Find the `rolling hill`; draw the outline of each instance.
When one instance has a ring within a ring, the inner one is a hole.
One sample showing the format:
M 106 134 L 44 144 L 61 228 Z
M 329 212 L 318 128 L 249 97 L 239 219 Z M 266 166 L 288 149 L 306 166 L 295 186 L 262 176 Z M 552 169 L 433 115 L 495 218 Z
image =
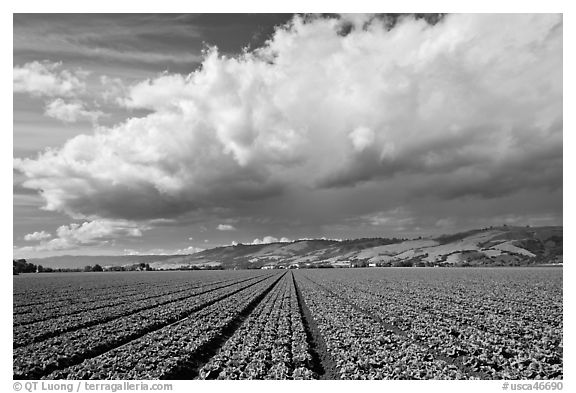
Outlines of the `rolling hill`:
M 30 262 L 48 267 L 80 267 L 97 263 L 103 266 L 123 266 L 138 263 L 148 263 L 156 269 L 170 269 L 189 266 L 220 266 L 226 269 L 239 268 L 310 267 L 389 266 L 506 266 L 562 263 L 563 235 L 563 227 L 519 227 L 504 226 L 480 229 L 428 238 L 406 239 L 367 238 L 341 241 L 317 239 L 290 242 L 253 245 L 239 245 L 214 248 L 190 255 L 156 255 L 104 256 L 72 256 L 31 259 Z

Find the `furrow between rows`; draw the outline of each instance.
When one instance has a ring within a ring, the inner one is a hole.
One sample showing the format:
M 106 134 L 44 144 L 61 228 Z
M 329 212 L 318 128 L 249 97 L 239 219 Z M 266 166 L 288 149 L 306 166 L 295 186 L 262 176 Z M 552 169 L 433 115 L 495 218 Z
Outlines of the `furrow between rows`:
M 34 343 L 41 342 L 47 339 L 69 332 L 108 322 L 144 311 L 150 310 L 170 304 L 178 304 L 178 302 L 184 302 L 191 297 L 202 295 L 224 288 L 241 283 L 256 279 L 252 277 L 246 279 L 214 286 L 215 287 L 206 286 L 198 288 L 198 290 L 186 291 L 174 297 L 169 296 L 161 299 L 153 298 L 148 301 L 134 304 L 127 306 L 123 304 L 103 310 L 98 313 L 87 312 L 69 317 L 63 317 L 40 322 L 24 326 L 20 325 L 14 326 L 13 348 L 17 348 Z
M 241 321 L 282 278 L 277 275 L 271 275 L 256 283 L 240 289 L 208 304 L 176 322 L 168 325 L 102 353 L 96 357 L 89 358 L 78 364 L 52 373 L 45 378 L 49 379 L 160 379 L 191 378 L 199 363 L 212 351 L 220 345 L 221 337 L 231 333 Z
M 237 284 L 190 298 L 176 305 L 170 304 L 112 320 L 108 322 L 59 335 L 41 342 L 14 349 L 13 353 L 14 361 L 14 378 L 21 379 L 37 379 L 59 369 L 75 365 L 137 339 L 149 333 L 154 332 L 186 318 L 194 313 L 250 287 L 269 279 L 271 275 L 257 277 L 254 281 Z

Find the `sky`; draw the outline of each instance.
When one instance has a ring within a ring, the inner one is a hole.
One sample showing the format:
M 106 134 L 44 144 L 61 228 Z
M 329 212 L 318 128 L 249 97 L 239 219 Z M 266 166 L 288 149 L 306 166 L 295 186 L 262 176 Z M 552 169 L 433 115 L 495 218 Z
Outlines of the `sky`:
M 236 14 L 15 14 L 13 21 L 13 143 L 14 164 L 13 212 L 13 252 L 15 259 L 59 255 L 186 254 L 217 246 L 316 238 L 405 237 L 430 236 L 495 225 L 562 225 L 563 101 L 562 75 L 563 23 L 561 14 L 451 14 L 443 16 Z

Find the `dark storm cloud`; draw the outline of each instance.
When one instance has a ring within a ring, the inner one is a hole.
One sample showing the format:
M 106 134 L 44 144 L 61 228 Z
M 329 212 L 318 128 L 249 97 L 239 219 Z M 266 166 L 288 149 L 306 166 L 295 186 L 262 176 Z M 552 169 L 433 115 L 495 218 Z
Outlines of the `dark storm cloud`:
M 202 61 L 201 51 L 207 45 L 216 45 L 225 53 L 238 54 L 250 41 L 259 46 L 273 32 L 274 24 L 280 24 L 289 19 L 289 15 L 263 14 L 206 15 L 156 14 L 14 14 L 14 53 L 16 64 L 36 60 L 66 61 L 66 63 L 90 65 L 100 68 L 128 67 L 155 72 L 166 71 L 187 73 L 193 71 Z

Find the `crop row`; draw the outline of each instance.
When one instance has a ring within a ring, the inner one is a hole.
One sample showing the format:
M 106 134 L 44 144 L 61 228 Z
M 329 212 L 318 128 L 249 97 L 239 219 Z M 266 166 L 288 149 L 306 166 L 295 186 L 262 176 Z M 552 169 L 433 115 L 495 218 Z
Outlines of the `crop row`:
M 501 291 L 500 303 L 493 304 L 493 308 L 487 308 L 480 294 L 473 296 L 474 286 L 468 285 L 467 301 L 463 291 L 449 291 L 445 289 L 439 293 L 437 285 L 433 290 L 434 295 L 428 295 L 426 288 L 420 288 L 412 293 L 401 296 L 394 292 L 393 288 L 374 285 L 367 286 L 359 282 L 348 282 L 335 288 L 340 293 L 347 293 L 347 298 L 382 317 L 386 316 L 398 326 L 404 327 L 413 338 L 435 345 L 444 355 L 456 358 L 474 370 L 483 373 L 490 378 L 522 379 L 529 378 L 545 379 L 561 377 L 562 349 L 562 317 L 551 308 L 553 302 L 541 303 L 541 298 L 532 299 L 529 293 L 514 294 L 524 300 L 521 304 L 525 314 L 523 318 L 519 317 L 520 312 L 514 306 L 514 302 L 506 302 L 511 293 L 498 286 L 493 285 L 492 296 Z M 526 307 L 532 300 L 540 305 L 538 314 L 533 307 Z M 510 314 L 501 311 L 511 309 Z M 389 302 L 393 299 L 397 300 L 393 303 Z M 348 290 L 343 288 L 349 286 Z
M 94 288 L 92 283 L 88 289 L 77 284 L 64 294 L 56 290 L 50 292 L 49 287 L 42 287 L 35 291 L 41 291 L 42 295 L 36 295 L 40 301 L 25 305 L 17 305 L 18 302 L 22 303 L 22 296 L 14 296 L 14 315 L 48 312 L 55 311 L 59 309 L 67 310 L 71 307 L 90 307 L 91 304 L 95 304 L 116 301 L 120 296 L 123 298 L 140 295 L 153 288 L 156 290 L 177 288 L 189 285 L 199 287 L 208 283 L 253 277 L 255 275 L 242 272 L 237 272 L 233 275 L 214 274 L 220 272 L 202 272 L 206 273 L 213 273 L 200 276 L 189 276 L 185 274 L 173 276 L 169 273 L 157 273 L 146 278 L 142 281 L 134 284 L 99 287 Z M 27 298 L 34 296 L 35 290 L 31 290 Z M 169 274 L 169 277 L 162 277 L 163 274 Z M 39 285 L 43 281 L 38 281 Z
M 14 317 L 14 334 L 15 338 L 22 334 L 24 338 L 31 331 L 39 331 L 44 332 L 44 337 L 35 336 L 35 341 L 40 341 L 45 337 L 52 336 L 54 331 L 61 333 L 108 320 L 118 315 L 124 315 L 128 312 L 134 312 L 199 294 L 235 283 L 252 279 L 248 278 L 242 280 L 236 279 L 212 282 L 206 282 L 202 285 L 197 283 L 190 285 L 183 285 L 163 290 L 152 287 L 145 292 L 141 291 L 136 295 L 123 296 L 116 292 L 114 300 L 105 300 L 82 305 L 72 305 L 68 309 L 62 308 L 55 310 L 54 314 L 50 314 L 51 308 L 39 315 L 36 320 L 19 316 Z
M 14 318 L 27 322 L 26 318 L 32 318 L 33 316 L 46 317 L 53 315 L 62 315 L 73 310 L 81 310 L 98 307 L 99 305 L 108 304 L 115 301 L 119 301 L 141 295 L 150 290 L 151 286 L 139 286 L 132 288 L 122 288 L 115 287 L 102 292 L 86 292 L 83 290 L 78 290 L 75 295 L 66 298 L 46 297 L 52 300 L 46 303 L 36 304 L 18 308 L 14 310 Z M 163 290 L 178 289 L 190 286 L 190 283 L 185 283 L 171 284 L 167 283 L 153 286 L 154 290 L 159 292 Z
M 185 304 L 190 298 L 241 283 L 255 280 L 255 277 L 228 283 L 209 284 L 199 288 L 180 291 L 160 297 L 156 296 L 131 303 L 118 305 L 105 308 L 94 311 L 90 310 L 68 316 L 59 317 L 42 321 L 28 325 L 18 325 L 13 328 L 14 334 L 13 343 L 14 349 L 35 342 L 40 342 L 48 338 L 54 337 L 60 334 L 108 322 L 118 318 L 125 317 L 131 314 L 154 309 L 168 304 L 172 307 L 177 307 L 181 304 Z
M 286 274 L 279 285 L 271 292 L 264 299 L 214 357 L 200 370 L 199 377 L 203 379 L 314 379 L 318 376 L 311 370 L 312 360 L 307 341 L 291 274 Z
M 307 279 L 327 293 L 356 310 L 372 318 L 374 322 L 402 337 L 434 358 L 447 362 L 457 367 L 468 378 L 486 378 L 485 374 L 471 367 L 467 367 L 460 359 L 459 347 L 454 346 L 454 338 L 452 335 L 442 336 L 437 336 L 434 334 L 430 334 L 430 340 L 424 340 L 422 335 L 415 334 L 414 330 L 410 329 L 414 315 L 410 313 L 402 315 L 394 315 L 384 314 L 382 304 L 364 293 L 356 293 L 350 290 L 350 288 L 333 283 L 331 285 L 321 284 L 307 277 Z M 444 349 L 449 349 L 446 351 L 439 350 L 439 346 Z M 432 331 L 433 327 L 426 330 Z M 350 296 L 353 294 L 357 295 L 354 297 Z M 403 322 L 398 325 L 398 321 Z
M 39 342 L 13 349 L 14 363 L 14 377 L 24 379 L 40 377 L 58 369 L 77 364 L 88 358 L 97 356 L 111 349 L 183 319 L 198 311 L 247 288 L 269 279 L 270 275 L 256 277 L 252 280 L 231 285 L 182 300 L 138 312 L 103 323 L 58 335 Z
M 444 360 L 435 358 L 434 353 L 415 344 L 407 338 L 375 322 L 372 318 L 331 293 L 326 291 L 299 273 L 296 280 L 303 298 L 314 319 L 333 365 L 331 378 L 344 379 L 465 379 L 473 377 L 464 373 L 456 366 Z
M 479 374 L 482 378 L 509 379 L 545 379 L 562 377 L 562 328 L 561 315 L 554 318 L 555 311 L 550 309 L 550 303 L 545 307 L 541 304 L 540 313 L 548 308 L 547 318 L 542 318 L 529 307 L 524 307 L 529 318 L 519 319 L 517 310 L 509 314 L 500 312 L 505 308 L 502 301 L 492 309 L 486 307 L 480 294 L 473 296 L 474 286 L 468 285 L 468 293 L 448 288 L 438 289 L 438 282 L 435 286 L 423 285 L 406 291 L 406 286 L 398 282 L 381 286 L 371 282 L 325 279 L 317 275 L 313 278 L 330 291 L 386 324 L 394 326 L 416 343 L 431 349 L 441 356 L 452 359 L 464 369 Z M 495 286 L 491 294 L 503 289 Z M 524 296 L 524 305 L 529 298 L 527 292 Z M 512 307 L 513 301 L 507 307 Z
M 36 304 L 14 308 L 13 378 L 18 379 L 315 379 L 551 379 L 563 377 L 562 275 L 555 269 L 495 270 L 487 269 L 317 269 L 292 271 L 161 273 L 110 273 L 111 282 L 100 280 L 108 275 L 47 276 L 46 282 L 35 275 L 15 278 L 15 305 L 34 299 Z
M 150 285 L 147 281 L 128 283 L 124 281 L 114 281 L 105 285 L 92 277 L 92 282 L 86 282 L 82 281 L 74 285 L 70 284 L 62 287 L 60 281 L 56 281 L 51 285 L 39 279 L 22 284 L 24 287 L 20 291 L 13 293 L 13 304 L 15 312 L 28 312 L 27 308 L 30 307 L 46 305 L 48 306 L 60 302 L 75 302 L 100 296 L 105 296 L 111 291 L 121 291 L 124 293 L 128 293 L 141 290 Z M 15 284 L 20 284 L 17 280 Z
M 220 300 L 190 315 L 185 319 L 139 338 L 74 366 L 53 372 L 46 379 L 165 379 L 178 378 L 195 372 L 199 354 L 207 351 L 225 332 L 231 326 L 260 301 L 278 282 L 280 277 L 275 275 L 237 292 L 233 295 Z
M 135 290 L 131 292 L 110 291 L 109 296 L 95 297 L 92 301 L 80 303 L 73 303 L 59 302 L 54 305 L 46 306 L 47 305 L 34 306 L 35 309 L 25 313 L 14 314 L 14 325 L 27 325 L 37 322 L 70 315 L 88 311 L 94 311 L 99 309 L 142 300 L 173 294 L 200 287 L 207 284 L 182 283 L 182 284 L 170 286 L 168 285 L 158 286 Z

